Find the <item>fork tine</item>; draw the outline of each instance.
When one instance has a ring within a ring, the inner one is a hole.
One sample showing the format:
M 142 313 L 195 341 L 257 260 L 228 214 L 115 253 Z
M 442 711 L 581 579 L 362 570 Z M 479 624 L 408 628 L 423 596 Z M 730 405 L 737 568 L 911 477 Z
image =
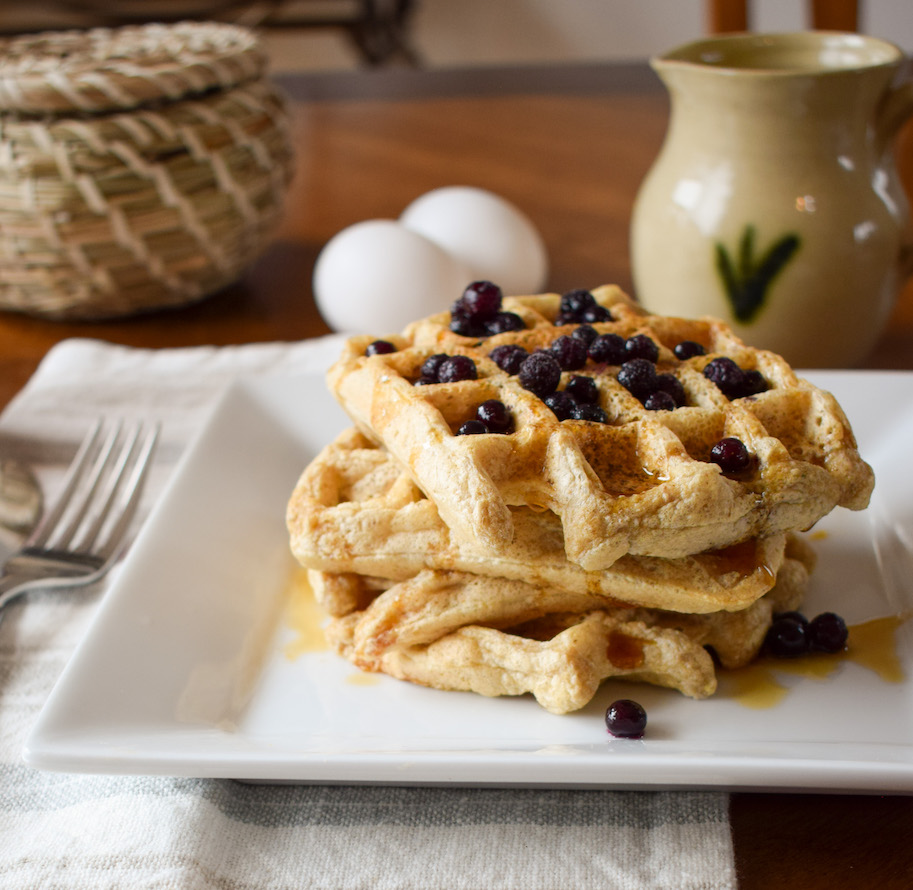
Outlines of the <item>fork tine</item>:
M 0 574 L 0 616 L 5 605 L 28 591 L 57 586 L 72 588 L 93 584 L 103 577 L 121 554 L 127 539 L 127 532 L 136 513 L 159 434 L 158 423 L 143 433 L 143 424 L 137 422 L 121 442 L 122 423 L 108 436 L 99 450 L 95 448 L 102 424 L 100 420 L 80 447 L 66 475 L 63 494 L 25 546 L 6 561 Z M 48 546 L 46 542 L 66 537 L 66 549 Z M 98 453 L 87 479 L 85 471 L 92 453 Z M 81 549 L 73 548 L 71 528 L 79 536 Z M 94 505 L 100 488 L 102 504 L 99 508 Z M 57 533 L 61 523 L 69 526 L 62 535 Z M 77 518 L 69 519 L 75 509 Z
M 133 465 L 132 472 L 125 486 L 121 490 L 116 514 L 117 518 L 103 543 L 97 548 L 96 553 L 102 560 L 107 561 L 114 556 L 126 533 L 137 509 L 147 475 L 152 463 L 151 459 L 158 439 L 159 427 L 157 423 L 147 434 L 140 447 Z M 111 495 L 111 500 L 117 492 L 116 488 Z
M 105 456 L 105 466 L 114 459 L 114 463 L 107 475 L 102 493 L 96 497 L 96 485 L 90 493 L 81 515 L 75 520 L 74 531 L 79 527 L 79 534 L 68 542 L 70 549 L 87 553 L 92 547 L 107 518 L 130 459 L 133 455 L 142 427 L 142 423 L 135 423 L 126 435 L 125 441 L 121 443 L 116 456 L 110 450 Z M 91 521 L 86 524 L 82 517 L 88 517 Z
M 74 538 L 92 504 L 110 462 L 112 454 L 123 424 L 119 420 L 107 434 L 88 473 L 79 481 L 70 503 L 64 510 L 62 520 L 54 529 L 50 530 L 45 546 L 54 549 L 71 549 Z
M 50 535 L 60 521 L 82 476 L 102 428 L 102 420 L 98 419 L 84 438 L 66 473 L 62 490 L 54 504 L 45 514 L 25 542 L 26 547 L 44 547 Z

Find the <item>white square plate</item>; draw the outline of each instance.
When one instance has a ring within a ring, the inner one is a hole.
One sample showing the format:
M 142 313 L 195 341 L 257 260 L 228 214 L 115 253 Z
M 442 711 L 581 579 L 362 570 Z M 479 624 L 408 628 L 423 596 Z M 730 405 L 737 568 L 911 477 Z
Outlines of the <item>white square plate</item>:
M 901 625 L 891 642 L 903 675 L 892 682 L 852 660 L 839 660 L 827 679 L 778 674 L 786 693 L 774 707 L 749 707 L 725 681 L 715 698 L 700 702 L 657 688 L 608 681 L 588 708 L 565 717 L 545 713 L 530 697 L 497 699 L 424 689 L 383 676 L 367 679 L 328 650 L 288 655 L 297 633 L 284 608 L 294 568 L 284 525 L 285 504 L 297 477 L 309 459 L 347 423 L 325 388 L 322 376 L 240 383 L 228 391 L 179 467 L 100 607 L 97 618 L 56 686 L 27 743 L 25 760 L 38 768 L 79 772 L 223 777 L 259 781 L 603 787 L 696 787 L 913 792 L 913 635 L 910 624 Z M 835 610 L 853 624 L 888 615 L 909 614 L 913 605 L 913 480 L 909 444 L 913 439 L 913 374 L 818 372 L 807 376 L 837 395 L 855 427 L 864 457 L 873 464 L 878 482 L 871 508 L 860 514 L 838 509 L 819 524 L 813 537 L 820 558 L 804 611 Z M 635 697 L 650 715 L 647 735 L 642 741 L 612 740 L 602 723 L 606 706 L 618 697 Z

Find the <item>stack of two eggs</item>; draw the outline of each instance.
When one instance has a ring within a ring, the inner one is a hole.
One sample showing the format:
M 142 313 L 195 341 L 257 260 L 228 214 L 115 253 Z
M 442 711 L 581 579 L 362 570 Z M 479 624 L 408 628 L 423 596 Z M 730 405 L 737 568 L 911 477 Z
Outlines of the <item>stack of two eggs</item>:
M 533 294 L 544 289 L 548 270 L 547 255 L 542 238 L 530 220 L 510 202 L 484 189 L 455 185 L 430 191 L 413 201 L 397 220 L 377 219 L 357 223 L 334 236 L 322 250 L 315 267 L 313 285 L 315 300 L 324 319 L 335 330 L 350 333 L 399 330 L 411 321 L 446 309 L 472 280 L 495 280 L 506 294 Z

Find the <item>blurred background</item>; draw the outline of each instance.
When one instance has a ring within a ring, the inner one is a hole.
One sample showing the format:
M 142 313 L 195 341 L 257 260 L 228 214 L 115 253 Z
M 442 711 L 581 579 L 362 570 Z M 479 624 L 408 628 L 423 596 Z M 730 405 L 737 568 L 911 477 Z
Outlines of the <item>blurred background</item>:
M 275 72 L 303 70 L 344 70 L 367 66 L 448 67 L 637 60 L 708 33 L 713 7 L 729 7 L 730 0 L 596 0 L 413 0 L 35 0 L 27 3 L 16 0 L 0 0 L 0 32 L 8 34 L 65 27 L 81 27 L 188 18 L 231 21 L 260 28 Z M 908 0 L 858 0 L 858 31 L 894 41 L 909 53 L 913 48 L 913 4 Z M 809 26 L 811 9 L 815 3 L 843 5 L 844 0 L 750 0 L 749 25 L 756 31 L 799 30 Z

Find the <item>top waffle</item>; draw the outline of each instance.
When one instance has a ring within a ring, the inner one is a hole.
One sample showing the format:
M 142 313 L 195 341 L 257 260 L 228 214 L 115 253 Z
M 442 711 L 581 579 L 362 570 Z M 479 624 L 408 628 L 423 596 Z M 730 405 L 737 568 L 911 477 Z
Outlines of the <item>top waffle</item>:
M 368 355 L 372 337 L 353 337 L 327 375 L 330 389 L 364 434 L 385 446 L 407 469 L 456 537 L 485 554 L 498 554 L 516 536 L 512 507 L 547 511 L 562 528 L 567 558 L 589 571 L 607 568 L 626 552 L 673 558 L 731 545 L 749 538 L 809 527 L 837 505 L 859 510 L 866 506 L 874 483 L 871 469 L 859 457 L 850 426 L 833 396 L 799 379 L 779 356 L 746 346 L 720 321 L 670 318 L 648 314 L 614 286 L 593 290 L 591 305 L 604 308 L 588 317 L 605 319 L 581 325 L 570 318 L 558 294 L 503 299 L 502 310 L 516 314 L 515 329 L 488 336 L 451 331 L 451 313 L 442 313 L 411 325 L 400 335 L 387 338 L 394 351 Z M 642 334 L 655 344 L 654 371 L 678 408 L 652 411 L 643 402 L 645 390 L 618 380 L 626 355 L 569 367 L 566 355 L 553 346 L 560 337 L 594 335 L 617 334 L 625 341 Z M 563 360 L 557 390 L 573 391 L 573 377 L 585 376 L 600 413 L 561 420 L 544 400 L 551 384 L 530 389 L 529 377 L 493 349 L 510 344 Z M 510 411 L 509 434 L 456 434 L 486 400 L 500 400 Z M 440 354 L 472 358 L 475 379 L 431 383 L 421 370 L 427 359 Z M 710 459 L 713 447 L 724 438 L 737 438 L 748 451 L 747 467 L 725 471 Z M 717 372 L 723 356 L 754 377 L 751 395 L 733 391 Z M 683 342 L 700 344 L 698 353 L 680 360 L 674 347 Z

